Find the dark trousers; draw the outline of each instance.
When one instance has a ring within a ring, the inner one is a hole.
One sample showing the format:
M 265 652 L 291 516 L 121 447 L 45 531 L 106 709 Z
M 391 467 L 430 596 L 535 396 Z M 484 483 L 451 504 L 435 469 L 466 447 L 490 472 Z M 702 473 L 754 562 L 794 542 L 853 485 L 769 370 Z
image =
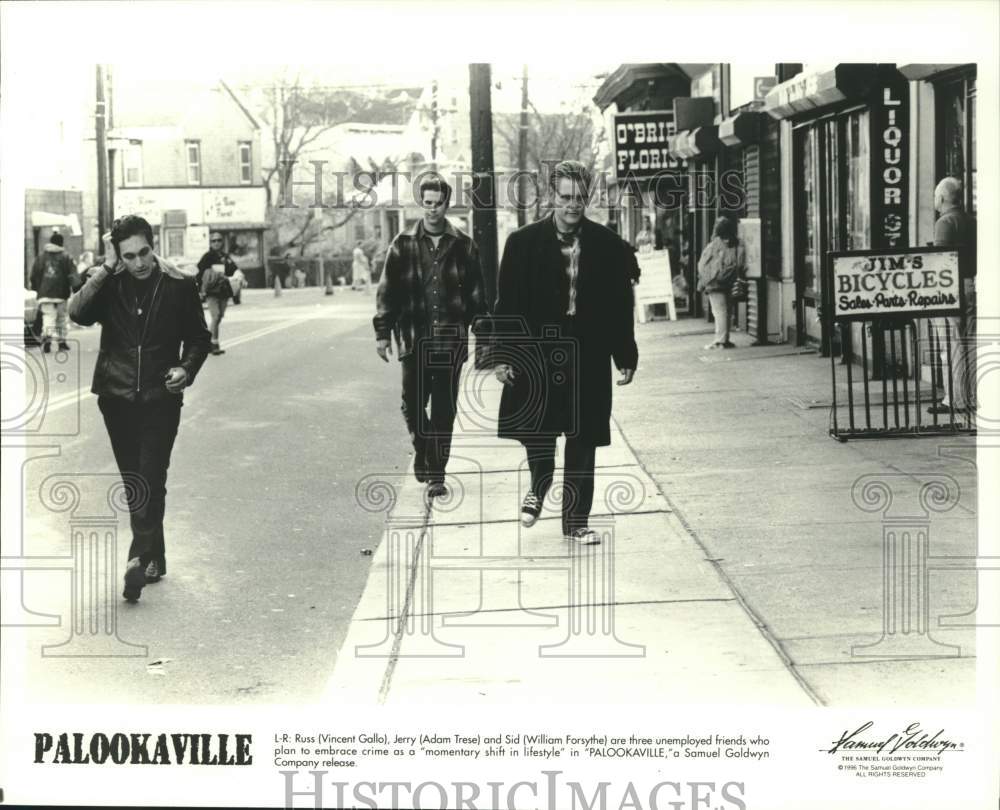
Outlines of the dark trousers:
M 402 358 L 402 413 L 411 437 L 416 455 L 415 465 L 418 470 L 422 467 L 426 472 L 428 482 L 444 482 L 446 464 L 449 460 L 458 391 L 458 381 L 462 366 L 462 362 L 430 366 L 420 362 L 417 351 Z M 426 411 L 430 403 L 430 417 Z
M 565 443 L 564 462 L 564 490 L 562 496 L 562 530 L 565 535 L 577 529 L 587 527 L 594 496 L 594 476 L 596 448 L 568 436 Z M 531 490 L 542 502 L 550 488 L 555 466 L 556 436 L 547 436 L 524 440 L 527 453 L 531 482 Z
M 162 574 L 166 572 L 163 520 L 165 511 L 166 481 L 170 458 L 178 428 L 182 403 L 180 397 L 171 397 L 140 405 L 113 397 L 99 397 L 98 402 L 111 442 L 118 468 L 124 479 L 133 537 L 127 559 L 138 557 L 144 567 L 152 560 L 158 561 Z M 129 482 L 127 475 L 140 478 L 137 486 Z

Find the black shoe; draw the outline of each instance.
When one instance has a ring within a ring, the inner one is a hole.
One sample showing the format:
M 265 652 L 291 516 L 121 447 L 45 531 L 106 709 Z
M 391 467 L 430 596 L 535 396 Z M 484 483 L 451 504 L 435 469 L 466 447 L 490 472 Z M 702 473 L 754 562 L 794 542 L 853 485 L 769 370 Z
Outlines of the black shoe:
M 582 545 L 597 545 L 601 542 L 600 538 L 595 531 L 587 527 L 583 527 L 564 533 L 566 540 Z
M 534 525 L 540 515 L 542 507 L 541 501 L 534 492 L 529 491 L 526 495 L 522 504 L 520 521 L 523 526 L 528 528 Z
M 722 348 L 727 349 L 731 349 L 736 348 L 736 345 L 730 341 L 726 341 L 722 344 Z
M 956 413 L 962 413 L 965 409 L 956 407 L 954 408 L 950 405 L 946 403 L 938 403 L 927 408 L 927 413 L 934 415 L 949 414 L 953 411 Z
M 58 344 L 58 349 L 61 351 L 69 351 L 70 347 L 66 341 L 60 341 Z
M 42 345 L 42 351 L 45 353 L 51 353 L 51 339 L 44 339 Z
M 144 574 L 146 584 L 155 583 L 160 581 L 164 573 L 156 560 L 151 560 L 146 567 Z
M 211 355 L 220 355 L 225 353 L 225 350 L 221 349 L 218 344 L 212 344 Z
M 428 483 L 426 493 L 428 498 L 441 497 L 448 494 L 447 488 L 443 482 L 437 481 Z
M 129 561 L 124 577 L 124 585 L 123 596 L 128 602 L 133 603 L 137 602 L 140 596 L 142 588 L 145 584 L 145 570 L 137 557 L 133 560 Z

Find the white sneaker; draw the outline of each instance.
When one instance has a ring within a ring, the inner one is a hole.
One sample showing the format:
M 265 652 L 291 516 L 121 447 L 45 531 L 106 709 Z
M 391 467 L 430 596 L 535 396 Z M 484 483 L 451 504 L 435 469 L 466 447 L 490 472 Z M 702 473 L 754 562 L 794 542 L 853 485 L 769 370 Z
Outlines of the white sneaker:
M 532 527 L 537 520 L 540 514 L 542 506 L 541 502 L 535 494 L 529 491 L 526 495 L 523 502 L 520 521 L 524 527 Z
M 574 542 L 580 545 L 593 545 L 600 544 L 601 540 L 594 530 L 587 528 L 580 528 L 565 536 L 567 540 Z
M 715 342 L 711 342 L 713 343 L 708 344 L 703 347 L 704 350 L 713 350 L 721 348 L 721 344 Z

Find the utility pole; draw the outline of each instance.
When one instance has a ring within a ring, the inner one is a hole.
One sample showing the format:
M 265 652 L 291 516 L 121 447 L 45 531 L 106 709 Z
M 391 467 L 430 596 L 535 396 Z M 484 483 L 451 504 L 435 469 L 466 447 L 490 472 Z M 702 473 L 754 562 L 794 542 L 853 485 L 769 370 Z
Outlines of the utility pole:
M 105 67 L 104 77 L 105 81 L 105 125 L 106 131 L 114 131 L 114 78 L 113 69 L 110 65 Z M 108 207 L 107 207 L 109 222 L 114 220 L 115 210 L 116 149 L 112 147 L 107 152 L 108 157 L 107 172 L 108 181 L 107 192 Z
M 431 110 L 430 110 L 432 125 L 431 152 L 431 158 L 432 166 L 436 171 L 437 151 L 437 147 L 439 135 L 439 126 L 438 122 L 439 118 L 438 105 L 438 81 L 434 79 L 431 86 Z
M 518 227 L 526 225 L 526 213 L 528 186 L 527 169 L 528 115 L 528 65 L 524 63 L 522 73 L 522 88 L 518 148 L 518 196 L 517 217 Z
M 492 127 L 491 92 L 491 69 L 489 64 L 475 63 L 469 65 L 470 79 L 470 121 L 472 174 L 473 237 L 479 248 L 487 300 L 491 309 L 496 297 L 496 282 L 498 259 L 497 226 Z
M 108 208 L 107 185 L 107 160 L 106 135 L 107 122 L 106 118 L 107 108 L 105 99 L 103 66 L 99 64 L 96 67 L 96 107 L 95 111 L 97 160 L 98 230 L 97 250 L 100 253 L 103 249 L 102 237 L 108 230 L 110 221 Z

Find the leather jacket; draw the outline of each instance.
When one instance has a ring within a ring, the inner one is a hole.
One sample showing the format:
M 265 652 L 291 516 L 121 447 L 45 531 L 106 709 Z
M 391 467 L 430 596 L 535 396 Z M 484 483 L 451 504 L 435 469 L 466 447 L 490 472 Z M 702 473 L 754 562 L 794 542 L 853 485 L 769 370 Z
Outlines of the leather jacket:
M 68 302 L 68 315 L 76 324 L 89 325 L 99 322 L 102 326 L 100 347 L 91 390 L 95 395 L 114 397 L 142 403 L 179 395 L 166 390 L 165 378 L 170 368 L 179 366 L 186 370 L 188 387 L 192 384 L 211 347 L 211 335 L 207 327 L 194 279 L 185 275 L 161 258 L 157 257 L 159 268 L 154 273 L 145 321 L 137 314 L 138 304 L 130 292 L 128 271 L 122 269 L 112 275 L 102 266 L 91 272 L 88 281 Z

